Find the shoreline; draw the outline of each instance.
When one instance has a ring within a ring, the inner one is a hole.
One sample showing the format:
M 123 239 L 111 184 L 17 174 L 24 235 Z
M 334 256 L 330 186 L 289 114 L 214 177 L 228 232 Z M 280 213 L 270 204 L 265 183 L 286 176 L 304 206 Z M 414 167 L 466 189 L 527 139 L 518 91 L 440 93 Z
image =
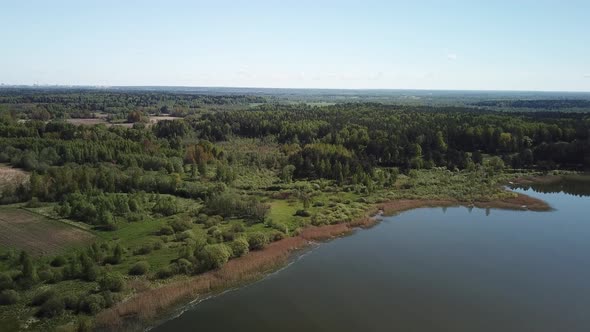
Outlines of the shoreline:
M 124 329 L 129 330 L 143 330 L 155 323 L 165 321 L 164 317 L 185 306 L 196 303 L 262 279 L 266 276 L 286 266 L 292 258 L 294 253 L 304 249 L 318 241 L 325 241 L 346 235 L 360 228 L 369 228 L 380 222 L 382 216 L 392 216 L 399 213 L 419 208 L 462 206 L 470 207 L 528 211 L 550 211 L 551 207 L 545 202 L 539 199 L 517 193 L 514 197 L 488 201 L 470 202 L 448 199 L 401 199 L 375 204 L 365 212 L 364 216 L 350 222 L 320 226 L 310 226 L 305 228 L 297 235 L 273 242 L 260 251 L 253 251 L 244 256 L 231 260 L 219 269 L 166 284 L 162 286 L 137 293 L 125 301 L 101 312 L 96 317 L 96 329 L 107 331 Z

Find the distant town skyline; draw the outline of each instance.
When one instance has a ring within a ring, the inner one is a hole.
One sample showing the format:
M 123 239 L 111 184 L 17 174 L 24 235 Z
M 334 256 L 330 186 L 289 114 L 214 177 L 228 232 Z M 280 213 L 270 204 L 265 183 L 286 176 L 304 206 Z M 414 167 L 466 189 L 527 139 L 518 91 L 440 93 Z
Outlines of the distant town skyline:
M 140 1 L 59 1 L 34 1 L 4 3 L 0 15 L 0 28 L 3 46 L 0 56 L 0 83 L 7 85 L 165 86 L 364 89 L 570 91 L 590 91 L 590 22 L 587 18 L 590 8 L 589 1 L 500 1 L 490 2 L 458 1 L 293 1 Z

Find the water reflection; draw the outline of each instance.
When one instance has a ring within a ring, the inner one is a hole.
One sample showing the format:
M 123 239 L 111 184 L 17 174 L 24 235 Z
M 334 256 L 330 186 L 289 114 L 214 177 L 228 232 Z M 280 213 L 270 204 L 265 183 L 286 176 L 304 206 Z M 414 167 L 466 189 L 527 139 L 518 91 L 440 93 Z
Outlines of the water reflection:
M 564 176 L 561 180 L 544 183 L 536 183 L 523 185 L 519 184 L 514 184 L 509 187 L 515 189 L 521 189 L 526 190 L 531 189 L 539 193 L 564 193 L 570 195 L 581 197 L 590 195 L 590 175 L 573 175 L 571 176 Z

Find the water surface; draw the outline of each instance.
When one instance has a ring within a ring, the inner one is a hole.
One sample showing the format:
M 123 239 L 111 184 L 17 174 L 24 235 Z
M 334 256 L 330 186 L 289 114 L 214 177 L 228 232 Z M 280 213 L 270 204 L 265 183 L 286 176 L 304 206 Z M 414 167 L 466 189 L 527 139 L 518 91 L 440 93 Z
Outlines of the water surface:
M 200 303 L 176 318 L 156 327 L 155 331 L 401 331 L 466 331 L 590 331 L 590 196 L 590 186 L 586 185 L 584 190 L 577 185 L 573 196 L 561 187 L 516 190 L 547 201 L 556 209 L 551 212 L 508 211 L 459 207 L 418 209 L 388 218 L 373 228 L 319 246 L 279 272 L 259 282 Z

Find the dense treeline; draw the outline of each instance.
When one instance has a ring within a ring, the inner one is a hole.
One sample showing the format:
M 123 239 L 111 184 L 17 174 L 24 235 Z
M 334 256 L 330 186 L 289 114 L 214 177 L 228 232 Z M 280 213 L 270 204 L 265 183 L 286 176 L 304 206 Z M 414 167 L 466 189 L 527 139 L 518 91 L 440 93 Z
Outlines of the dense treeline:
M 558 116 L 543 113 L 523 114 L 504 114 L 456 108 L 399 107 L 374 104 L 346 104 L 326 107 L 264 105 L 255 110 L 209 113 L 191 124 L 201 137 L 216 141 L 228 139 L 231 135 L 253 137 L 275 136 L 280 143 L 299 145 L 291 159 L 297 167 L 296 174 L 303 176 L 324 176 L 327 169 L 333 170 L 328 177 L 335 178 L 339 176 L 335 166 L 337 161 L 345 167 L 370 171 L 369 166 L 394 166 L 404 169 L 443 166 L 450 168 L 467 168 L 472 163 L 482 163 L 482 155 L 497 155 L 502 157 L 507 164 L 516 167 L 577 167 L 590 165 L 589 135 L 590 118 L 583 114 L 573 114 Z M 336 151 L 347 152 L 335 158 Z M 343 159 L 354 160 L 353 164 Z
M 264 103 L 267 99 L 259 96 L 237 95 L 218 95 L 175 93 L 165 93 L 142 91 L 131 91 L 117 92 L 105 90 L 89 89 L 59 90 L 60 89 L 38 90 L 12 88 L 10 89 L 2 89 L 0 95 L 0 105 L 17 114 L 31 119 L 44 120 L 55 118 L 73 118 L 94 117 L 96 113 L 117 114 L 127 116 L 127 113 L 136 110 L 148 111 L 154 113 L 169 114 L 183 116 L 189 113 L 193 110 L 208 106 L 214 106 L 247 105 L 251 103 Z
M 474 103 L 477 106 L 511 108 L 520 108 L 539 109 L 554 110 L 578 108 L 583 108 L 587 109 L 590 108 L 590 100 L 582 99 L 547 99 L 545 100 L 493 100 Z

